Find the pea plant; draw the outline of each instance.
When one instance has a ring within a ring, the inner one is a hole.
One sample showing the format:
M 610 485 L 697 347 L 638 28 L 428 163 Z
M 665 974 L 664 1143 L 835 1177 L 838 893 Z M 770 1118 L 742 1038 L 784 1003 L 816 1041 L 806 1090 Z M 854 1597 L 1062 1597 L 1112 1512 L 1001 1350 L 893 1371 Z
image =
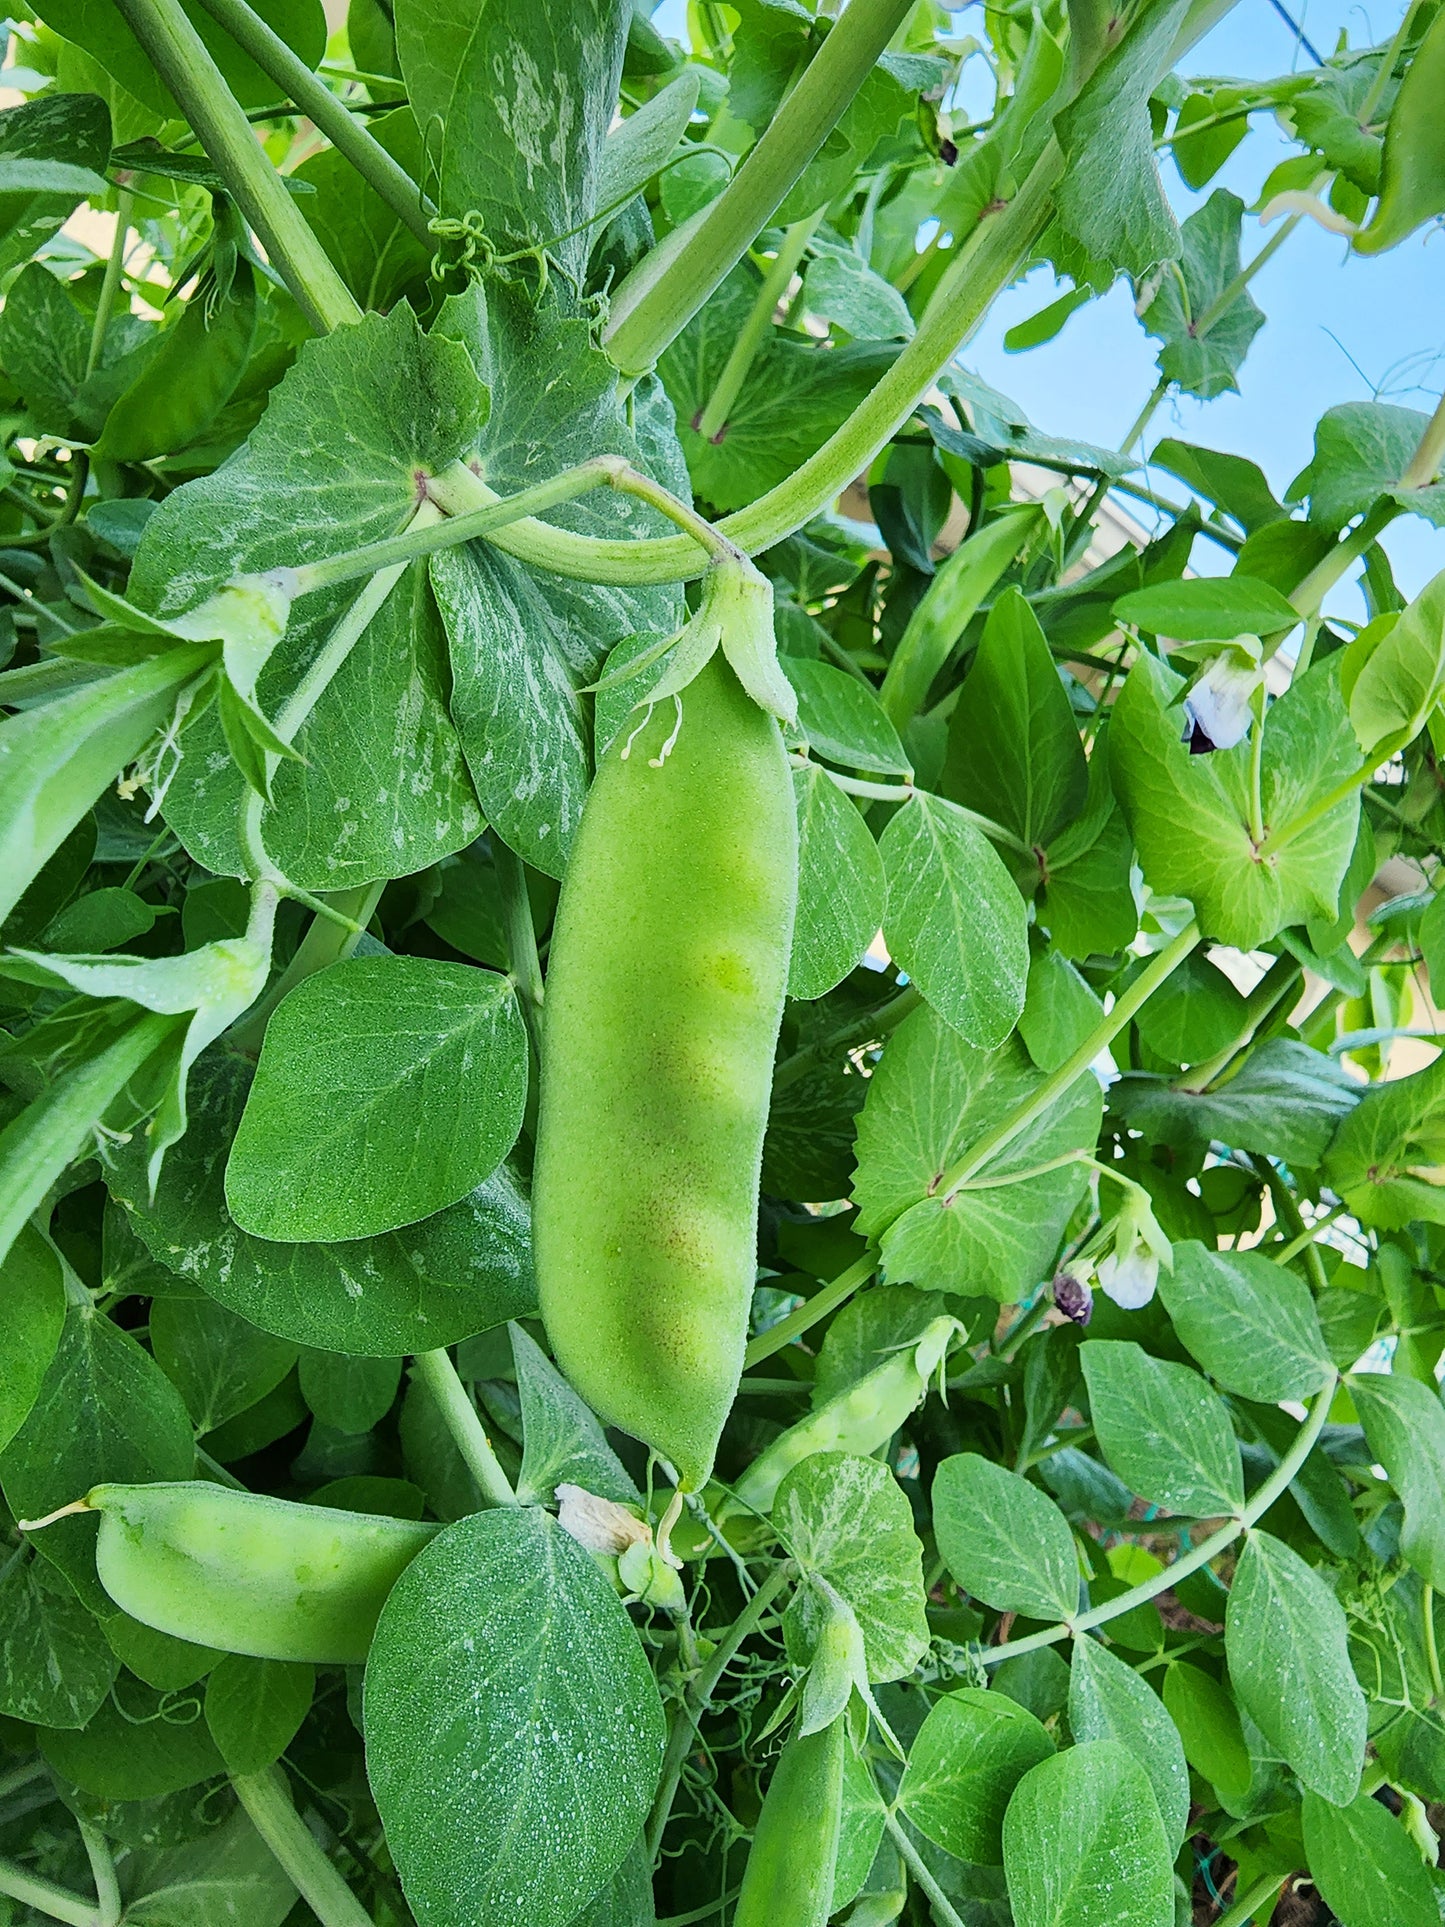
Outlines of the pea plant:
M 1424 1045 L 1445 973 L 1445 572 L 1408 601 L 1379 539 L 1397 517 L 1445 528 L 1445 412 L 1348 399 L 1315 424 L 1313 459 L 1281 496 L 1250 459 L 1158 431 L 1161 405 L 1229 393 L 1263 319 L 1250 284 L 1305 221 L 1368 257 L 1445 216 L 1445 7 L 1413 0 L 1388 36 L 1266 82 L 1198 74 L 1195 48 L 1231 0 L 1008 0 L 979 14 L 919 0 L 692 0 L 682 45 L 637 0 L 353 0 L 343 24 L 302 0 L 37 0 L 12 33 L 0 138 L 0 1004 L 0 1921 L 96 1927 L 685 1927 L 1177 1927 L 1428 1927 L 1445 1910 L 1445 1700 L 1438 1591 L 1445 1588 L 1445 1062 Z M 968 344 L 999 294 L 1045 263 L 1058 284 L 1007 345 L 1036 348 L 1123 277 L 1158 355 L 1158 386 L 1118 449 L 1057 437 L 971 370 Z M 1214 179 L 1259 122 L 1293 143 L 1248 206 Z M 1123 503 L 1138 539 L 1096 541 Z

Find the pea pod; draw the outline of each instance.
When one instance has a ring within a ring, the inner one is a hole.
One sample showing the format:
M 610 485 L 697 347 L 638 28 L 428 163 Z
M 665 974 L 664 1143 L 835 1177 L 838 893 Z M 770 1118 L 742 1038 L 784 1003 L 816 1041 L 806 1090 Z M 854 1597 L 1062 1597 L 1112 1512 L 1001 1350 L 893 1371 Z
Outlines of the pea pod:
M 213 297 L 202 288 L 193 295 L 179 319 L 167 330 L 147 364 L 112 405 L 95 452 L 99 458 L 122 462 L 138 462 L 187 448 L 209 427 L 233 394 L 250 358 L 256 330 L 257 302 L 253 267 L 244 259 L 237 261 L 229 292 Z
M 734 1927 L 825 1927 L 831 1905 L 840 1836 L 846 1741 L 846 1715 L 841 1714 L 819 1732 L 790 1734 L 768 1786 L 746 1865 L 734 1917 Z
M 772 649 L 770 592 L 762 622 L 755 571 L 742 577 L 734 576 L 706 598 L 679 655 L 706 620 L 718 628 L 721 647 L 675 698 L 661 699 L 641 723 L 628 722 L 604 754 L 584 811 L 559 902 L 547 982 L 534 1194 L 534 1251 L 541 1311 L 560 1366 L 597 1413 L 669 1458 L 691 1491 L 705 1483 L 741 1371 L 756 1267 L 756 1223 L 762 1144 L 789 957 L 797 878 L 796 814 L 779 725 L 746 694 L 730 662 L 758 661 Z
M 348 1665 L 364 1661 L 381 1608 L 399 1575 L 441 1527 L 308 1505 L 194 1481 L 94 1487 L 78 1507 L 101 1514 L 96 1556 L 99 1579 L 110 1597 L 134 1618 L 160 1631 L 219 1650 L 276 1660 Z
M 823 1451 L 847 1451 L 864 1457 L 876 1451 L 891 1438 L 925 1396 L 930 1377 L 944 1357 L 959 1323 L 946 1315 L 931 1321 L 913 1344 L 892 1354 L 873 1370 L 783 1432 L 750 1465 L 734 1489 L 737 1499 L 759 1512 L 769 1511 L 784 1475 L 801 1460 Z

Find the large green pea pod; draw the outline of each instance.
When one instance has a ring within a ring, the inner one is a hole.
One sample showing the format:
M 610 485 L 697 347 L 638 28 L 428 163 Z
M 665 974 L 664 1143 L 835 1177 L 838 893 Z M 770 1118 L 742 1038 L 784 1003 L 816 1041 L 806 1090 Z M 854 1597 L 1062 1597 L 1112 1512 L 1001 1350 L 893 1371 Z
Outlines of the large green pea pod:
M 255 336 L 257 309 L 254 269 L 244 257 L 236 262 L 230 290 L 223 296 L 197 289 L 179 319 L 162 338 L 153 356 L 112 406 L 95 452 L 98 459 L 134 463 L 182 450 L 199 438 L 231 398 L 249 361 Z
M 840 1834 L 846 1744 L 846 1713 L 840 1713 L 828 1726 L 811 1734 L 793 1733 L 786 1743 L 767 1789 L 747 1861 L 732 1927 L 825 1927 L 832 1899 Z
M 729 661 L 740 659 L 730 624 L 751 628 L 744 640 L 771 649 L 770 593 L 746 564 L 718 568 L 678 653 L 714 626 L 722 646 L 678 695 L 661 698 L 641 722 L 630 720 L 601 758 L 561 892 L 547 978 L 534 1193 L 534 1254 L 542 1314 L 560 1366 L 597 1413 L 672 1461 L 686 1490 L 703 1486 L 741 1373 L 756 1266 L 756 1226 L 761 1157 L 796 902 L 797 829 L 788 764 L 778 724 L 744 689 Z
M 333 1664 L 363 1663 L 383 1604 L 403 1570 L 441 1527 L 302 1504 L 194 1481 L 94 1487 L 71 1511 L 88 1510 L 101 1514 L 96 1554 L 99 1581 L 118 1606 L 146 1625 L 197 1644 L 267 1659 Z
M 759 1512 L 768 1513 L 784 1475 L 795 1465 L 818 1452 L 843 1451 L 868 1457 L 888 1441 L 922 1400 L 930 1380 L 960 1327 L 955 1319 L 945 1316 L 932 1320 L 913 1344 L 892 1354 L 865 1376 L 783 1432 L 750 1465 L 733 1490 L 738 1501 Z

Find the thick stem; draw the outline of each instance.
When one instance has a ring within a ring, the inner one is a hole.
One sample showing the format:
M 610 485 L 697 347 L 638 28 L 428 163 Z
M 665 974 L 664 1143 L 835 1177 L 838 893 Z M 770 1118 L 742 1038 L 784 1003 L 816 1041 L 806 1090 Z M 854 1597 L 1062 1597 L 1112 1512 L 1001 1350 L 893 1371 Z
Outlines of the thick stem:
M 1318 612 L 1325 596 L 1400 511 L 1393 502 L 1382 502 L 1370 511 L 1354 531 L 1343 536 L 1333 549 L 1304 577 L 1288 599 L 1302 616 L 1311 616 Z
M 1278 1874 L 1270 1874 L 1262 1877 L 1246 1890 L 1215 1923 L 1215 1927 L 1249 1927 L 1266 1911 L 1272 1912 L 1274 1903 L 1284 1884 L 1284 1878 Z
M 1164 1569 L 1126 1591 L 1078 1615 L 1073 1621 L 1059 1624 L 991 1648 L 978 1649 L 977 1656 L 986 1667 L 996 1665 L 1004 1659 L 1084 1633 L 1142 1605 L 1208 1563 L 1267 1512 L 1293 1481 L 1313 1448 L 1326 1421 L 1339 1378 L 1332 1372 L 1291 1446 L 1269 1478 L 1261 1484 L 1236 1517 Z
M 522 861 L 494 831 L 490 839 L 493 862 L 499 882 L 511 975 L 521 1002 L 535 1058 L 540 1059 L 542 1013 L 544 984 L 529 893 Z
M 821 209 L 806 219 L 793 224 L 786 230 L 773 261 L 761 283 L 751 309 L 718 378 L 712 394 L 694 424 L 697 432 L 709 441 L 720 439 L 732 408 L 772 324 L 773 315 L 787 291 L 795 271 L 826 210 Z
M 413 1373 L 427 1386 L 463 1459 L 489 1506 L 515 1505 L 518 1499 L 489 1441 L 476 1408 L 445 1348 L 414 1355 Z
M 433 207 L 405 171 L 291 48 L 242 0 L 200 0 L 208 12 L 332 143 L 383 201 L 430 250 L 433 242 L 427 219 Z
M 745 1368 L 750 1368 L 776 1353 L 819 1322 L 847 1300 L 857 1289 L 868 1282 L 877 1270 L 878 1260 L 876 1254 L 870 1253 L 861 1258 L 786 1317 L 754 1338 L 748 1346 L 745 1356 Z
M 77 1895 L 7 1859 L 0 1858 L 0 1892 L 73 1927 L 103 1927 L 101 1916 L 94 1906 Z
M 123 273 L 126 243 L 129 235 L 131 212 L 135 198 L 129 189 L 123 187 L 118 191 L 116 226 L 93 322 L 85 367 L 87 381 L 99 365 L 105 337 L 114 308 Z
M 1156 955 L 1070 1057 L 1039 1086 L 1035 1093 L 974 1144 L 966 1154 L 945 1172 L 933 1189 L 946 1202 L 988 1162 L 1049 1109 L 1108 1046 L 1154 992 L 1194 949 L 1200 934 L 1197 922 L 1191 922 L 1165 949 Z
M 318 333 L 360 319 L 359 308 L 266 155 L 217 66 L 177 0 L 116 0 L 116 5 L 160 75 L 265 248 L 266 254 Z
M 842 116 L 909 9 L 910 0 L 852 0 L 789 96 L 723 193 L 710 206 L 693 239 L 603 340 L 614 364 L 627 374 L 643 374 L 702 306 L 767 223 Z
M 91 1869 L 97 1896 L 97 1912 L 102 1927 L 118 1927 L 124 1910 L 114 1861 L 108 1841 L 102 1833 L 83 1819 L 76 1819 Z
M 1400 481 L 1401 489 L 1412 489 L 1426 486 L 1435 480 L 1445 459 L 1445 396 L 1442 396 Z
M 272 1766 L 254 1774 L 233 1776 L 231 1785 L 254 1826 L 323 1927 L 375 1927 L 371 1916 L 356 1898 L 296 1812 L 284 1774 L 278 1766 Z
M 964 1923 L 911 1841 L 891 1808 L 885 1808 L 885 1825 L 894 1845 L 913 1878 L 929 1899 L 935 1918 L 943 1923 L 945 1927 L 964 1927 Z

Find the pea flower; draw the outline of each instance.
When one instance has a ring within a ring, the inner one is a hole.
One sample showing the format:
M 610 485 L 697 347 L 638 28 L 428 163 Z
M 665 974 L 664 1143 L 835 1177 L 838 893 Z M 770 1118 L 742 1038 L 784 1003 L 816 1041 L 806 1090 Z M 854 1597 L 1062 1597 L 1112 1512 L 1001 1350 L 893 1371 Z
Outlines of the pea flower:
M 1155 1292 L 1161 1262 L 1172 1267 L 1172 1247 L 1155 1219 L 1146 1191 L 1129 1181 L 1126 1185 L 1124 1201 L 1114 1227 L 1114 1240 L 1112 1250 L 1096 1264 L 1097 1284 L 1111 1300 L 1125 1310 L 1140 1309 L 1151 1300 Z
M 1230 649 L 1215 657 L 1189 690 L 1184 701 L 1186 728 L 1184 739 L 1192 755 L 1235 747 L 1247 734 L 1257 709 L 1257 694 L 1263 686 L 1263 665 L 1242 649 Z
M 1093 1315 L 1093 1294 L 1089 1281 L 1089 1267 L 1083 1266 L 1072 1269 L 1066 1266 L 1059 1271 L 1053 1282 L 1052 1292 L 1054 1305 L 1063 1316 L 1081 1327 L 1087 1327 Z

